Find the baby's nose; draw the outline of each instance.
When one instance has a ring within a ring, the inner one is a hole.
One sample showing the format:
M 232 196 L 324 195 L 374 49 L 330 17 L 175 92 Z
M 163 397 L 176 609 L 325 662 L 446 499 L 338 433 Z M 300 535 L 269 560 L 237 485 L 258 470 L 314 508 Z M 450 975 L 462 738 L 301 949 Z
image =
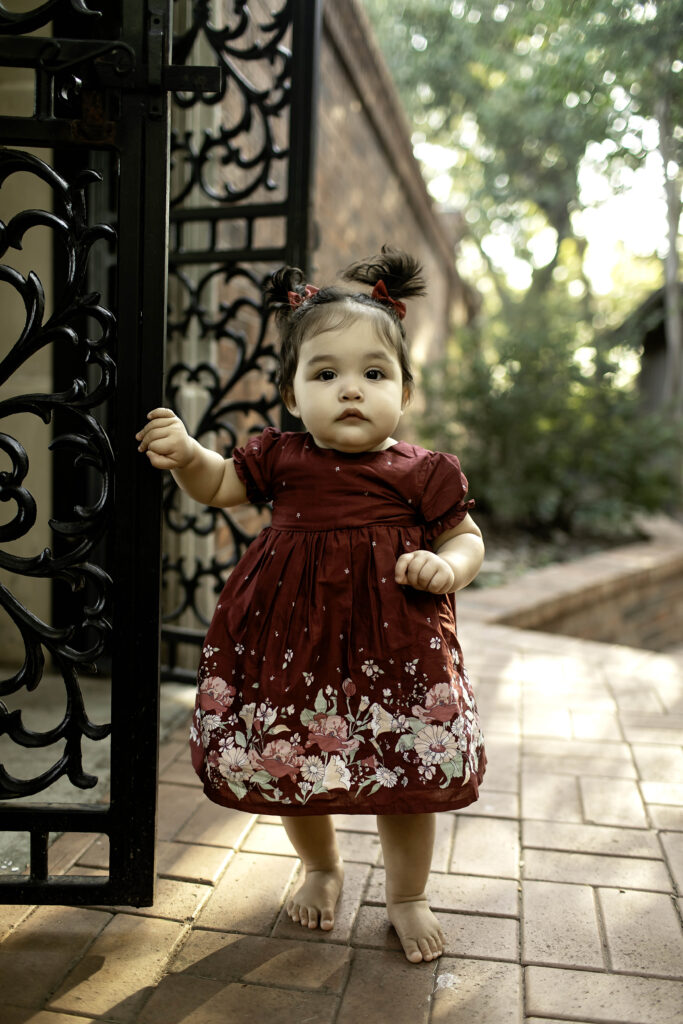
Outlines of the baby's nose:
M 342 381 L 341 392 L 340 392 L 342 400 L 356 400 L 362 397 L 362 392 L 359 383 L 355 381 L 348 380 L 343 382 Z

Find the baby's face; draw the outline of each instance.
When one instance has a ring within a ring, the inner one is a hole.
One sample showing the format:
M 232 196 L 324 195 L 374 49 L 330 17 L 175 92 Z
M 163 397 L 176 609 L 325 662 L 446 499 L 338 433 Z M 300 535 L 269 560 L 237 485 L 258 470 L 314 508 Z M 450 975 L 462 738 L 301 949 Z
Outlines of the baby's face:
M 396 351 L 379 337 L 371 320 L 360 317 L 349 325 L 311 337 L 302 343 L 291 394 L 286 403 L 290 412 L 301 418 L 318 447 L 350 452 L 375 451 L 389 446 L 407 400 L 407 392 L 403 384 L 401 368 Z

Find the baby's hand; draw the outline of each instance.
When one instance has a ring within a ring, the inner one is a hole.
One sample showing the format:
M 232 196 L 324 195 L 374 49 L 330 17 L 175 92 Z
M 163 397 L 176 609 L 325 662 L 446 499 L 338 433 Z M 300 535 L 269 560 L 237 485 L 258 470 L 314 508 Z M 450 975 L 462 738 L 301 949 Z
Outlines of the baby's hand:
M 445 594 L 453 590 L 455 582 L 455 575 L 452 569 L 445 560 L 432 551 L 426 550 L 403 553 L 397 560 L 395 570 L 395 580 L 397 584 L 409 585 L 416 589 L 436 594 Z
M 157 408 L 148 413 L 148 422 L 135 436 L 140 443 L 138 450 L 145 453 L 155 468 L 168 470 L 181 469 L 189 464 L 193 457 L 196 442 L 189 436 L 183 423 L 171 410 L 164 408 Z

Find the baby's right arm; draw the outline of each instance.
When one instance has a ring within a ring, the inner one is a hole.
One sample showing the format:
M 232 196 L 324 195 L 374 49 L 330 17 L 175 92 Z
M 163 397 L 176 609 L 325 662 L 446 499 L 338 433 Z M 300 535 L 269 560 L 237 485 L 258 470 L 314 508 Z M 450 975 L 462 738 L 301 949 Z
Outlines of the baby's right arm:
M 236 473 L 232 459 L 225 459 L 216 452 L 206 449 L 188 434 L 181 420 L 170 409 L 158 408 L 148 413 L 148 422 L 135 437 L 140 442 L 138 450 L 145 453 L 155 468 L 170 470 L 180 487 L 194 499 L 202 504 L 218 507 L 230 507 L 247 502 L 246 488 Z

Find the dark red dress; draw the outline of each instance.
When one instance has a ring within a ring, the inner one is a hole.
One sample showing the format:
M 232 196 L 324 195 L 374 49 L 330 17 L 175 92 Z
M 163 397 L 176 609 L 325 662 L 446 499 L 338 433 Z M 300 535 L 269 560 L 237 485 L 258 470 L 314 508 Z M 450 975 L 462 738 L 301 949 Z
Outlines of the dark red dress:
M 456 458 L 400 442 L 383 451 L 352 454 L 317 447 L 308 433 L 282 433 L 270 427 L 234 453 L 235 466 L 251 502 L 273 502 L 272 525 L 262 530 L 232 573 L 222 593 L 205 641 L 199 669 L 197 702 L 191 737 L 193 763 L 212 801 L 249 812 L 294 815 L 337 813 L 421 813 L 462 807 L 476 800 L 485 767 L 485 755 L 476 706 L 456 636 L 454 599 L 395 584 L 393 571 L 399 554 L 422 548 L 462 520 L 473 503 L 465 500 L 467 483 Z

